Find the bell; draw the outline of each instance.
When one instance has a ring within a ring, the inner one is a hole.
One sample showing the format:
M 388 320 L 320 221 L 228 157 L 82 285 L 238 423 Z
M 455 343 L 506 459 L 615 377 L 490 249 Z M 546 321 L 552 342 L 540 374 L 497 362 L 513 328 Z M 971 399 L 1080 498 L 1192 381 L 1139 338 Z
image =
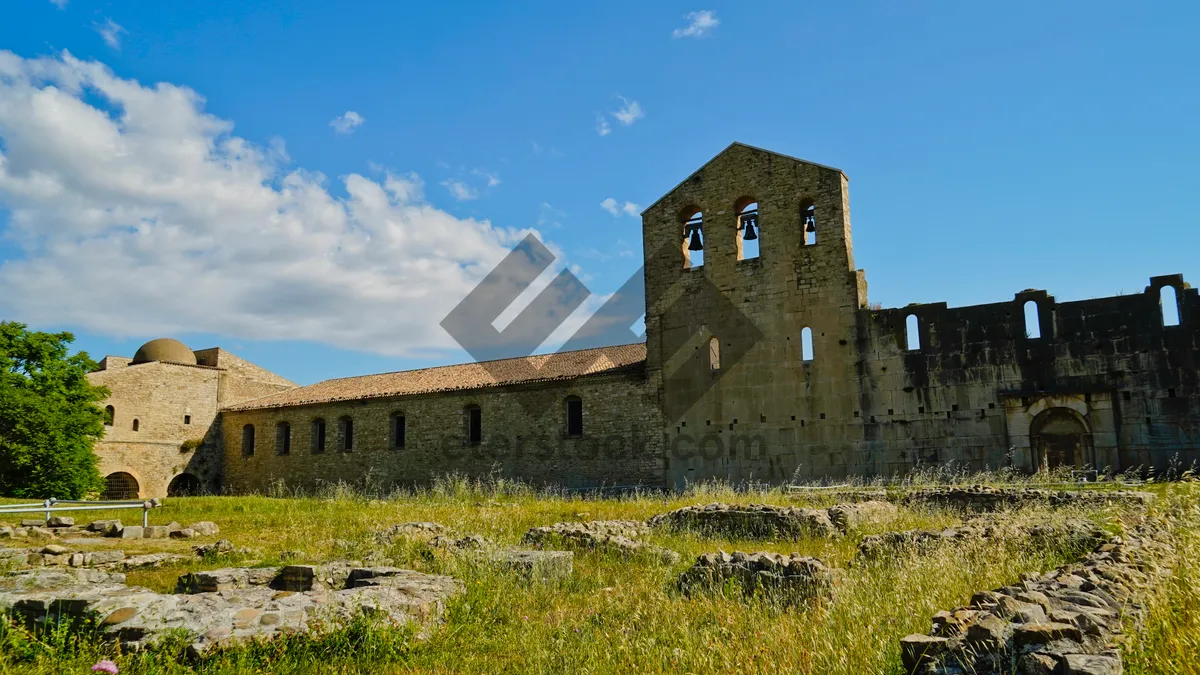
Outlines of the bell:
M 692 229 L 688 250 L 695 251 L 703 250 L 703 246 L 700 235 L 699 229 Z
M 811 233 L 816 233 L 815 222 L 815 217 L 811 216 L 806 217 L 805 221 L 807 225 L 806 232 Z
M 758 238 L 755 227 L 755 221 L 752 219 L 747 219 L 744 221 L 743 234 L 743 240 L 748 241 L 752 241 Z

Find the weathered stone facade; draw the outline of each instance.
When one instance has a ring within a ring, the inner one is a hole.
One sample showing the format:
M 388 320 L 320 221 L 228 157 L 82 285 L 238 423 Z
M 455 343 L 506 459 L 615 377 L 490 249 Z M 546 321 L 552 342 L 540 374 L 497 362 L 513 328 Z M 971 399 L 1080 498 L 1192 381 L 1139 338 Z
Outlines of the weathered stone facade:
M 509 373 L 465 365 L 327 381 L 280 394 L 292 384 L 218 350 L 195 351 L 196 365 L 146 364 L 125 367 L 111 356 L 95 379 L 111 386 L 120 404 L 116 424 L 100 450 L 106 469 L 129 465 L 168 479 L 175 471 L 203 471 L 205 484 L 235 491 L 261 490 L 278 481 L 299 488 L 330 481 L 420 484 L 442 474 L 495 475 L 571 487 L 643 485 L 674 487 L 709 478 L 766 481 L 888 475 L 951 462 L 970 470 L 1010 467 L 1026 472 L 1060 467 L 1107 472 L 1187 467 L 1200 458 L 1200 296 L 1177 275 L 1153 277 L 1143 294 L 1060 303 L 1044 291 L 1025 290 L 1005 302 L 957 308 L 922 303 L 892 310 L 869 306 L 864 271 L 854 268 L 847 177 L 837 169 L 734 143 L 643 213 L 647 344 L 572 352 L 550 377 L 538 374 L 546 362 L 518 359 L 492 363 Z M 583 407 L 583 430 L 568 435 L 568 399 Z M 157 420 L 154 435 L 127 430 L 132 413 Z M 178 443 L 192 437 L 207 439 L 194 459 L 178 456 Z M 195 437 L 175 420 L 189 404 L 195 409 Z M 315 453 L 314 420 L 325 420 L 325 448 Z M 404 448 L 396 447 L 396 415 L 404 416 Z M 353 446 L 345 452 L 345 420 L 352 422 Z M 470 438 L 471 419 L 481 420 L 478 442 Z M 746 245 L 747 223 L 753 223 L 755 246 Z M 159 495 L 161 478 L 145 479 Z

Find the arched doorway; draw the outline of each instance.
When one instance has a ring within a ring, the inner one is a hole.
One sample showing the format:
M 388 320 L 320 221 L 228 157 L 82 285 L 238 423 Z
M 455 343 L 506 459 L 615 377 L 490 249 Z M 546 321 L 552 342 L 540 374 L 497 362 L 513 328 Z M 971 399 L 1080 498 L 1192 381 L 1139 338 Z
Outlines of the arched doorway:
M 1078 412 L 1067 408 L 1056 407 L 1045 410 L 1035 417 L 1031 425 L 1031 443 L 1037 470 L 1042 471 L 1062 468 L 1079 469 L 1094 466 L 1094 460 L 1091 433 L 1086 421 Z
M 172 479 L 168 485 L 167 494 L 168 497 L 177 497 L 196 496 L 200 494 L 202 489 L 200 480 L 192 474 L 188 473 L 182 473 Z
M 137 480 L 127 472 L 115 472 L 105 477 L 105 489 L 101 495 L 101 500 L 129 500 L 139 498 L 140 487 Z

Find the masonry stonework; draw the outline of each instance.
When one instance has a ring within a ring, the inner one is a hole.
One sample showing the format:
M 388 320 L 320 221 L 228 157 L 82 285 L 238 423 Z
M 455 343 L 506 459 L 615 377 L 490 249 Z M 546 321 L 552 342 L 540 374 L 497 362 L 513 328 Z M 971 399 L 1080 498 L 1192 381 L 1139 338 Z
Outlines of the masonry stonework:
M 192 352 L 168 339 L 148 343 L 133 360 L 108 356 L 92 379 L 113 389 L 114 425 L 98 448 L 103 468 L 134 473 L 147 496 L 169 493 L 168 482 L 186 471 L 209 490 L 262 491 L 279 484 L 306 489 L 334 481 L 388 485 L 426 484 L 440 475 L 495 476 L 573 487 L 644 485 L 674 487 L 705 479 L 772 482 L 902 474 L 926 466 L 1110 472 L 1185 469 L 1200 458 L 1200 296 L 1178 275 L 1153 277 L 1142 294 L 1061 303 L 1045 291 L 1028 289 L 1003 302 L 956 308 L 937 303 L 885 309 L 868 304 L 866 274 L 854 267 L 848 187 L 844 172 L 735 142 L 643 213 L 647 343 L 528 358 L 338 379 L 301 387 L 218 349 Z M 583 437 L 567 438 L 567 397 L 583 403 Z M 757 257 L 752 257 L 741 212 L 756 203 Z M 478 406 L 481 435 L 477 445 L 469 441 L 470 408 Z M 189 457 L 178 446 L 191 438 L 204 441 Z M 403 447 L 397 447 L 397 415 L 405 419 Z M 316 420 L 324 421 L 324 448 L 315 442 Z M 144 426 L 135 433 L 129 425 L 135 415 Z M 346 449 L 347 420 L 354 440 Z

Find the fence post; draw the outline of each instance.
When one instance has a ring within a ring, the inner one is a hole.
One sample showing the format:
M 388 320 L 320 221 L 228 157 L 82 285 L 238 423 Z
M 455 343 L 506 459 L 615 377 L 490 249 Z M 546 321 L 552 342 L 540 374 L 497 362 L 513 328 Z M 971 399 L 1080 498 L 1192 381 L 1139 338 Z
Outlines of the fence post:
M 150 504 L 151 503 L 147 501 L 143 501 L 143 517 L 142 521 L 143 528 L 148 527 L 148 515 Z
M 47 499 L 43 502 L 45 510 L 45 523 L 47 527 L 48 527 L 51 516 L 51 499 Z

